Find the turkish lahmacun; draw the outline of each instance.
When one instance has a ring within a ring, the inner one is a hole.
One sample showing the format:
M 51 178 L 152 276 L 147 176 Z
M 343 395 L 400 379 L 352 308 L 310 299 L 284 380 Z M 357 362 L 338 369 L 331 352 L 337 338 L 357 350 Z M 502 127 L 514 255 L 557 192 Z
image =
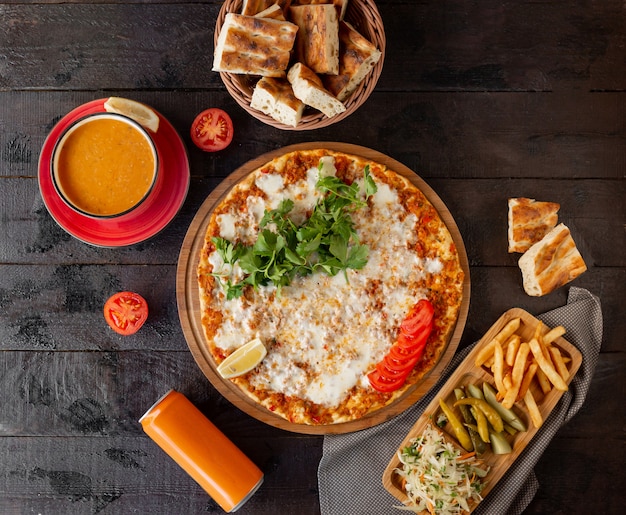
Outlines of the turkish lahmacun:
M 233 187 L 214 208 L 208 225 L 198 267 L 198 282 L 206 346 L 217 366 L 240 347 L 257 337 L 267 349 L 267 355 L 257 367 L 247 374 L 230 379 L 246 396 L 276 415 L 296 424 L 325 425 L 356 420 L 392 404 L 426 376 L 438 363 L 454 330 L 462 301 L 464 274 L 453 238 L 435 208 L 420 190 L 407 179 L 381 164 L 357 156 L 324 149 L 294 151 L 278 156 L 254 171 Z M 219 247 L 226 239 L 234 250 L 255 245 L 272 240 L 261 226 L 266 214 L 290 204 L 289 221 L 302 229 L 326 194 L 315 185 L 333 178 L 356 188 L 363 205 L 349 212 L 359 244 L 367 246 L 367 262 L 360 268 L 348 268 L 331 276 L 317 268 L 315 272 L 295 275 L 289 283 L 279 289 L 273 282 L 256 286 L 246 281 L 240 261 L 233 262 Z M 427 297 L 434 307 L 433 327 L 421 359 L 410 372 L 404 385 L 391 392 L 379 392 L 370 385 L 368 375 L 390 350 L 397 338 L 399 326 L 419 300 Z M 376 192 L 366 199 L 366 169 L 376 185 Z M 233 289 L 242 286 L 239 297 Z

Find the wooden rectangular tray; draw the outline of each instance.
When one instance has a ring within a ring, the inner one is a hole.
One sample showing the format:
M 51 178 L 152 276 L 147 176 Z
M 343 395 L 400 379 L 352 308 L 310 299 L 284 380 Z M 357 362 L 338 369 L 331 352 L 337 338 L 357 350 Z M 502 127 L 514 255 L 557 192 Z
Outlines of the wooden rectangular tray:
M 443 398 L 450 406 L 455 402 L 454 389 L 472 383 L 479 385 L 486 381 L 495 388 L 493 377 L 488 369 L 476 367 L 474 363 L 477 353 L 511 320 L 518 317 L 522 320 L 517 332 L 524 341 L 530 341 L 539 322 L 536 318 L 520 308 L 513 308 L 503 314 L 484 336 L 454 372 L 416 422 L 398 449 L 408 446 L 411 439 L 420 435 L 428 423 L 434 424 L 440 413 L 439 399 Z M 513 409 L 527 426 L 528 430 L 507 436 L 514 452 L 504 455 L 497 455 L 492 453 L 489 446 L 487 451 L 481 457 L 490 469 L 485 479 L 487 483 L 481 494 L 485 498 L 539 430 L 532 425 L 524 403 L 516 403 Z M 385 470 L 382 479 L 384 487 L 403 504 L 409 500 L 401 485 L 401 478 L 394 470 L 402 466 L 396 453 Z M 554 388 L 544 396 L 543 392 L 533 383 L 531 388 L 544 422 L 564 393 Z M 558 347 L 563 355 L 571 360 L 567 365 L 570 373 L 567 384 L 571 382 L 582 362 L 582 354 L 570 343 L 561 337 L 552 343 Z M 446 426 L 442 432 L 445 438 L 458 445 L 450 429 Z M 544 325 L 544 333 L 551 329 Z

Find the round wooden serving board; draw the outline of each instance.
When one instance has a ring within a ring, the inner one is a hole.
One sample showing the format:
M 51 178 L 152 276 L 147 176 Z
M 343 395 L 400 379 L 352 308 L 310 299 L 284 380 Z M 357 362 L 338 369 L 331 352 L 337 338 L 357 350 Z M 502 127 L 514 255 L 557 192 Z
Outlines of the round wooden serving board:
M 435 192 L 414 172 L 397 161 L 379 152 L 356 145 L 334 142 L 311 142 L 292 145 L 269 152 L 249 161 L 237 169 L 213 190 L 199 209 L 190 226 L 183 242 L 178 261 L 176 291 L 179 315 L 183 331 L 192 355 L 200 368 L 216 389 L 233 404 L 249 415 L 272 426 L 298 433 L 313 434 L 340 434 L 359 430 L 379 424 L 398 415 L 425 395 L 435 383 L 456 351 L 465 325 L 469 308 L 470 290 L 469 264 L 461 234 L 450 212 Z M 428 375 L 394 403 L 357 420 L 338 424 L 314 426 L 292 423 L 262 407 L 244 394 L 231 381 L 223 379 L 217 372 L 215 363 L 206 344 L 202 326 L 199 293 L 196 273 L 207 227 L 213 209 L 230 189 L 247 175 L 276 157 L 297 150 L 309 150 L 322 148 L 359 156 L 385 165 L 390 169 L 407 178 L 420 189 L 436 209 L 447 226 L 456 245 L 465 278 L 463 286 L 463 298 L 456 325 L 447 347 L 439 362 Z

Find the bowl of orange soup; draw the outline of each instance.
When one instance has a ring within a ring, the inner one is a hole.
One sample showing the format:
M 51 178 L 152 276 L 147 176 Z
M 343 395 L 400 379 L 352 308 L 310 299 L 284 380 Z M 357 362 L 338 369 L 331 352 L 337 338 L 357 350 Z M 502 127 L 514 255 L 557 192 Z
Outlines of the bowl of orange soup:
M 68 127 L 54 147 L 51 162 L 51 172 L 54 186 L 59 195 L 69 207 L 85 215 L 98 218 L 110 218 L 127 214 L 136 209 L 151 195 L 157 181 L 159 162 L 156 147 L 148 132 L 140 124 L 125 116 L 107 112 L 88 115 L 78 120 Z

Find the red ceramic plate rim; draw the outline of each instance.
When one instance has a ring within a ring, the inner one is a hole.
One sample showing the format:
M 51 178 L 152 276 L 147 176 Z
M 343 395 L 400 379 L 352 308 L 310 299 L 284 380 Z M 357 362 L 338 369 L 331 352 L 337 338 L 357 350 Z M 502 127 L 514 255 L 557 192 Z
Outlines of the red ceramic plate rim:
M 149 198 L 138 208 L 132 212 L 115 218 L 96 218 L 81 214 L 68 207 L 58 194 L 52 181 L 50 165 L 55 144 L 68 126 L 78 119 L 90 114 L 105 111 L 104 102 L 108 99 L 104 98 L 86 103 L 76 108 L 63 117 L 52 130 L 44 142 L 39 160 L 38 182 L 42 197 L 48 211 L 54 220 L 67 232 L 81 241 L 95 246 L 108 247 L 119 247 L 132 245 L 149 239 L 166 227 L 182 207 L 189 188 L 190 178 L 189 162 L 186 148 L 179 135 L 170 123 L 159 112 L 159 130 L 152 135 L 159 155 L 160 165 L 159 173 L 163 175 L 162 186 L 156 194 Z

